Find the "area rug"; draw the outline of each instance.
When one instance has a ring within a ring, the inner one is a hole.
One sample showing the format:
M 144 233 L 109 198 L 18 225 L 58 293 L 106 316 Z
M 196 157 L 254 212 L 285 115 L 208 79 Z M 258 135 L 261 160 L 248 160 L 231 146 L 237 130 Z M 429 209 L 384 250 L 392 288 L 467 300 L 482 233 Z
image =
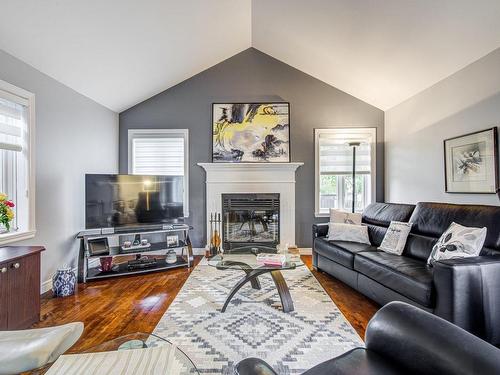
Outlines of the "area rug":
M 256 357 L 264 359 L 280 374 L 299 374 L 319 363 L 344 353 L 353 348 L 364 345 L 361 339 L 306 266 L 291 270 L 281 271 L 290 289 L 295 308 L 291 313 L 282 313 L 280 300 L 270 275 L 266 274 L 259 277 L 262 289 L 258 290 L 252 289 L 250 284 L 244 286 L 232 300 L 224 314 L 220 311 L 229 292 L 235 283 L 245 275 L 241 270 L 218 270 L 210 265 L 203 259 L 193 271 L 177 296 L 159 322 L 153 333 L 170 341 L 179 346 L 191 359 L 201 374 L 233 374 L 234 366 L 241 360 L 248 357 Z

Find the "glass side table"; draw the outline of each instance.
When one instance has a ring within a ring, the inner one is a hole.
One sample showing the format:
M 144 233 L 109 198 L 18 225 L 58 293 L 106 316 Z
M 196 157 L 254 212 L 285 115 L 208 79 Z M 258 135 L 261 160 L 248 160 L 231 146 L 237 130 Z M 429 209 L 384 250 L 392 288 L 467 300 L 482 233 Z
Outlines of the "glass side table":
M 95 353 L 115 351 L 124 351 L 134 349 L 161 347 L 170 347 L 174 351 L 169 351 L 168 375 L 199 375 L 199 371 L 189 357 L 179 348 L 167 340 L 153 334 L 137 332 L 132 334 L 125 335 L 105 342 L 78 353 L 71 353 L 74 354 Z M 31 373 L 32 374 L 43 374 L 50 373 L 50 368 L 52 364 Z

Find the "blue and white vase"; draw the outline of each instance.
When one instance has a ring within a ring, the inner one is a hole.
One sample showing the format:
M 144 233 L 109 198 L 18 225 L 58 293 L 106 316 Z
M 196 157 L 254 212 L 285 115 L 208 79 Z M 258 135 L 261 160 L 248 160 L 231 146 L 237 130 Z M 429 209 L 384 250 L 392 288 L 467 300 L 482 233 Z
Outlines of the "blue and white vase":
M 76 281 L 76 276 L 74 272 L 71 268 L 62 268 L 58 269 L 52 279 L 53 283 L 53 292 L 54 296 L 59 297 L 64 297 L 68 296 L 73 295 L 75 291 Z

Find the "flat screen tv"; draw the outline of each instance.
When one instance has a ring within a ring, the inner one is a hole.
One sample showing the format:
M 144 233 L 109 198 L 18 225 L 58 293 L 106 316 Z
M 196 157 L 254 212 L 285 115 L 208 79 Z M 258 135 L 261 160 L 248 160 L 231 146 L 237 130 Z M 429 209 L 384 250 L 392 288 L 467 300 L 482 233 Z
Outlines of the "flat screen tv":
M 183 211 L 183 176 L 120 175 L 107 174 L 85 174 L 85 209 L 86 229 L 107 228 L 146 227 L 182 221 L 184 215 Z

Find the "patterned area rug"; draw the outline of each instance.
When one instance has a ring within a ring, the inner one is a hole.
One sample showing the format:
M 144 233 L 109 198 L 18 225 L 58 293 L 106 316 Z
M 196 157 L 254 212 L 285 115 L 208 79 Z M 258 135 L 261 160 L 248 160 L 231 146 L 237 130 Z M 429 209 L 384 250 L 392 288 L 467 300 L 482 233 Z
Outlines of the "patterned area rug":
M 249 283 L 240 290 L 230 303 L 225 313 L 220 312 L 227 295 L 235 283 L 245 275 L 242 271 L 232 270 L 219 270 L 208 265 L 205 259 L 195 268 L 175 299 L 158 324 L 153 333 L 168 339 L 179 346 L 194 362 L 201 374 L 233 374 L 234 365 L 244 358 L 257 357 L 264 359 L 280 374 L 299 374 L 319 363 L 341 354 L 355 347 L 364 346 L 363 342 L 306 266 L 282 272 L 290 289 L 295 308 L 291 313 L 282 313 L 280 300 L 270 275 L 266 274 L 259 277 L 262 289 L 258 290 L 252 289 Z

